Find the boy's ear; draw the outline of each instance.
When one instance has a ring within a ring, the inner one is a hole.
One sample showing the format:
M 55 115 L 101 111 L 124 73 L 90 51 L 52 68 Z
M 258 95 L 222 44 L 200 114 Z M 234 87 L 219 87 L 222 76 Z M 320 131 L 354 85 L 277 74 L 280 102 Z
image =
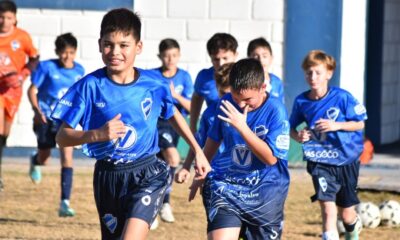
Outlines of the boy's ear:
M 143 46 L 143 42 L 141 41 L 139 41 L 136 46 L 136 54 L 141 54 Z
M 264 82 L 261 86 L 260 91 L 262 92 L 266 92 L 266 83 Z
M 98 45 L 100 54 L 102 52 L 101 47 L 101 39 L 98 39 Z

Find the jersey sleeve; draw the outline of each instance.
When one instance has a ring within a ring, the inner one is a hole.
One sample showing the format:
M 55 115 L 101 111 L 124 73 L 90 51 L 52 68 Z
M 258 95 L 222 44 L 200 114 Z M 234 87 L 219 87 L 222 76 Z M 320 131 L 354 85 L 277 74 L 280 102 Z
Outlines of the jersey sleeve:
M 270 123 L 269 128 L 266 139 L 264 139 L 272 150 L 273 154 L 276 158 L 283 159 L 287 160 L 287 154 L 289 150 L 290 140 L 290 135 L 289 137 L 290 129 L 290 125 L 287 116 L 286 110 L 283 105 L 278 105 L 276 112 L 273 116 Z
M 24 43 L 24 51 L 28 56 L 28 57 L 32 58 L 37 56 L 38 54 L 38 52 L 36 48 L 34 47 L 33 42 L 30 36 L 26 31 L 23 39 Z
M 219 115 L 225 116 L 225 115 L 220 108 L 221 101 L 219 101 L 216 109 L 218 110 L 215 113 L 214 120 L 207 133 L 207 136 L 216 142 L 221 142 L 223 138 L 222 134 L 223 120 L 219 119 L 218 116 Z M 226 95 L 222 98 L 225 99 L 226 99 Z
M 200 119 L 199 127 L 198 131 L 197 131 L 195 136 L 197 141 L 200 146 L 201 147 L 203 148 L 205 144 L 207 138 L 207 134 L 209 130 L 210 126 L 209 127 L 209 122 L 207 118 L 210 117 L 212 117 L 207 114 L 207 108 Z
M 359 103 L 357 99 L 353 97 L 350 93 L 347 93 L 347 106 L 345 107 L 346 119 L 350 121 L 363 121 L 367 119 L 367 114 L 365 106 L 363 104 Z
M 76 84 L 70 88 L 67 92 L 60 100 L 57 104 L 52 113 L 51 117 L 56 120 L 64 122 L 73 128 L 76 128 L 78 124 L 79 124 L 85 113 L 86 108 L 86 104 L 84 99 L 79 92 Z
M 161 84 L 161 97 L 161 110 L 160 117 L 167 120 L 173 116 L 175 112 L 175 107 L 173 101 L 173 99 L 168 85 L 168 89 L 166 84 L 165 84 Z
M 187 99 L 191 99 L 194 91 L 194 88 L 192 79 L 188 73 L 186 73 L 185 76 L 184 85 L 185 83 L 184 88 L 182 94 L 183 97 Z
M 292 129 L 296 129 L 301 123 L 305 121 L 305 120 L 302 116 L 301 112 L 300 111 L 300 106 L 299 106 L 297 98 L 296 99 L 293 105 L 292 110 L 289 121 Z
M 45 66 L 45 64 L 44 62 L 40 62 L 38 66 L 34 72 L 32 73 L 31 80 L 32 84 L 38 88 L 42 85 L 46 77 L 48 70 Z

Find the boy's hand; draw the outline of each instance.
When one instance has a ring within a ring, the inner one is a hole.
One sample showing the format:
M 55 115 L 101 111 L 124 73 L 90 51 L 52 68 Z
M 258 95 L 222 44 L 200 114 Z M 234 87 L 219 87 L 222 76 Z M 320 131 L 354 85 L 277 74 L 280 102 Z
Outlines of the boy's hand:
M 209 171 L 211 171 L 211 167 L 207 159 L 204 155 L 203 152 L 199 152 L 201 153 L 196 154 L 195 158 L 195 162 L 194 167 L 196 174 L 196 176 L 200 177 L 205 178 Z
M 15 72 L 8 74 L 2 77 L 1 81 L 5 84 L 6 87 L 12 88 L 16 88 L 21 86 L 23 82 L 23 78 L 24 79 L 22 75 Z
M 126 128 L 124 124 L 120 119 L 121 118 L 121 114 L 117 114 L 114 118 L 110 120 L 99 129 L 99 141 L 106 141 L 116 139 L 124 136 L 126 132 Z
M 200 189 L 200 194 L 201 194 L 204 181 L 204 178 L 198 178 L 197 173 L 193 180 L 192 185 L 188 188 L 190 189 L 189 198 L 188 197 L 189 202 L 193 200 L 194 199 L 196 195 L 198 190 Z
M 229 101 L 223 100 L 221 105 L 220 108 L 226 115 L 226 117 L 219 115 L 218 114 L 218 118 L 232 125 L 234 128 L 239 129 L 244 126 L 247 126 L 246 119 L 247 121 L 247 115 L 249 107 L 247 104 L 244 109 L 243 114 L 236 109 Z
M 37 109 L 35 110 L 34 111 L 34 124 L 46 124 L 47 122 L 46 116 L 38 109 Z
M 170 86 L 171 96 L 174 98 L 176 98 L 177 93 L 175 91 L 174 85 L 172 81 L 171 80 Z
M 316 123 L 315 128 L 316 130 L 323 133 L 332 131 L 336 131 L 340 130 L 340 125 L 336 122 L 334 120 L 328 119 L 320 119 L 315 122 Z
M 300 130 L 298 133 L 297 138 L 296 140 L 301 143 L 303 143 L 309 141 L 311 138 L 311 132 L 309 130 L 305 128 L 305 129 Z
M 180 184 L 183 183 L 187 183 L 190 178 L 190 171 L 188 169 L 182 168 L 175 174 L 175 182 Z

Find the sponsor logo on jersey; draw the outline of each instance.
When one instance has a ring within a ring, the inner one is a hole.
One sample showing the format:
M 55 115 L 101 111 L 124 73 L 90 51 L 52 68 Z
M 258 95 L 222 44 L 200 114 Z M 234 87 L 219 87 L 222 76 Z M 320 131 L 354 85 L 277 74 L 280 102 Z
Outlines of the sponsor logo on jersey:
M 60 76 L 56 74 L 55 74 L 51 77 L 54 79 L 60 79 Z
M 96 102 L 95 104 L 97 108 L 104 108 L 106 105 L 106 103 L 104 102 Z
M 247 147 L 246 145 L 237 145 L 233 148 L 232 152 L 232 156 L 233 162 L 237 165 L 241 167 L 247 167 L 251 165 L 252 161 L 252 156 L 251 152 Z
M 183 91 L 184 88 L 183 85 L 176 85 L 178 86 L 174 86 L 174 88 L 175 92 L 181 95 Z
M 360 104 L 357 104 L 354 108 L 354 110 L 357 115 L 360 115 L 366 113 L 366 109 L 365 109 L 364 105 L 359 103 Z
M 117 226 L 117 218 L 115 217 L 111 214 L 105 214 L 102 218 L 102 220 L 103 222 L 111 233 L 115 233 L 114 232 Z
M 15 40 L 11 42 L 11 47 L 13 51 L 15 51 L 20 48 L 20 42 L 17 40 Z
M 290 140 L 290 139 L 289 135 L 285 135 L 287 134 L 283 135 L 278 135 L 276 140 L 276 144 L 277 148 L 287 150 L 289 150 Z
M 125 125 L 126 129 L 126 132 L 124 136 L 120 138 L 117 139 L 115 143 L 114 143 L 117 148 L 117 149 L 124 150 L 131 148 L 136 142 L 137 138 L 137 133 L 134 127 L 133 127 L 129 125 Z
M 142 111 L 146 120 L 147 120 L 151 112 L 152 104 L 152 99 L 150 98 L 145 98 L 141 103 L 141 105 Z
M 339 115 L 340 111 L 339 109 L 335 107 L 333 107 L 329 108 L 326 112 L 326 116 L 327 114 L 328 119 L 335 121 Z
M 320 186 L 323 192 L 325 192 L 327 189 L 327 184 L 328 186 L 326 179 L 324 177 L 320 177 L 318 180 Z
M 304 151 L 305 158 L 306 157 L 310 158 L 327 159 L 335 159 L 339 157 L 339 152 L 334 150 L 324 150 L 320 151 Z
M 72 107 L 72 102 L 69 101 L 65 99 L 61 99 L 59 103 L 66 106 L 71 107 Z
M 255 127 L 254 131 L 257 136 L 259 137 L 267 134 L 269 130 L 267 129 L 265 125 L 260 125 L 256 127 Z

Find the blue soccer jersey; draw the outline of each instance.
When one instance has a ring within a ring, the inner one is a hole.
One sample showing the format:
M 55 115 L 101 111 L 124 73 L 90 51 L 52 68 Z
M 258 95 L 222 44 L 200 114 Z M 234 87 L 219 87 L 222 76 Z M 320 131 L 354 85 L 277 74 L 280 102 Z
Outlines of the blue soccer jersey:
M 65 68 L 60 65 L 58 59 L 50 59 L 52 60 L 41 61 L 36 70 L 32 74 L 31 80 L 33 85 L 38 89 L 37 95 L 39 107 L 44 115 L 48 118 L 50 118 L 51 112 L 59 100 L 75 82 L 82 78 L 84 74 L 84 68 L 78 63 L 74 62 L 73 68 Z
M 360 103 L 348 92 L 342 89 L 335 87 L 330 87 L 325 97 L 319 100 L 310 100 L 307 96 L 309 91 L 300 94 L 295 100 L 290 120 L 292 128 L 295 128 L 302 123 L 305 122 L 308 128 L 313 133 L 310 141 L 303 143 L 303 152 L 305 160 L 339 166 L 349 164 L 357 160 L 363 150 L 363 139 L 362 130 L 356 131 L 334 131 L 325 133 L 321 133 L 315 130 L 315 122 L 320 119 L 329 119 L 337 122 L 360 121 L 367 120 L 366 108 Z
M 280 101 L 274 98 L 269 98 L 257 109 L 248 113 L 247 118 L 247 124 L 259 138 L 266 142 L 271 149 L 274 156 L 278 159 L 277 163 L 271 166 L 264 163 L 254 154 L 236 129 L 225 122 L 216 117 L 208 135 L 214 141 L 223 143 L 225 147 L 224 151 L 213 158 L 211 162 L 212 170 L 208 175 L 205 186 L 205 201 L 209 219 L 212 220 L 220 207 L 236 212 L 242 220 L 255 225 L 279 224 L 283 219 L 283 207 L 287 194 L 289 183 L 289 174 L 287 164 L 287 153 L 289 149 L 289 124 L 286 109 Z M 231 93 L 222 97 L 233 104 L 236 108 L 240 109 L 232 99 Z M 224 115 L 220 108 L 216 114 Z
M 121 119 L 124 123 L 127 131 L 124 137 L 111 141 L 91 143 L 83 145 L 83 152 L 90 157 L 96 158 L 97 160 L 108 159 L 118 162 L 130 162 L 155 154 L 159 151 L 158 144 L 157 121 L 159 117 L 169 119 L 174 113 L 174 107 L 169 88 L 167 85 L 155 80 L 156 76 L 150 71 L 136 69 L 139 74 L 138 79 L 130 84 L 121 85 L 111 80 L 107 77 L 105 68 L 103 68 L 91 73 L 73 85 L 59 102 L 53 112 L 52 117 L 61 120 L 70 126 L 74 128 L 79 124 L 85 131 L 99 128 L 120 113 Z
M 212 67 L 208 69 L 204 69 L 199 72 L 196 78 L 194 88 L 195 93 L 196 93 L 205 99 L 207 106 L 209 106 L 214 102 L 218 102 L 219 98 L 219 97 L 214 78 L 214 68 Z
M 271 95 L 272 96 L 278 99 L 283 103 L 284 103 L 284 90 L 282 81 L 275 75 L 271 73 L 269 73 L 270 81 L 270 85 L 268 90 L 267 88 L 267 93 L 268 91 Z
M 192 96 L 194 90 L 192 78 L 188 72 L 182 69 L 178 68 L 178 69 L 175 75 L 171 77 L 167 77 L 163 76 L 162 72 L 162 68 L 155 68 L 157 69 L 153 69 L 153 70 L 158 77 L 162 80 L 169 84 L 173 82 L 175 92 L 179 94 L 183 97 L 189 100 L 193 97 Z M 176 99 L 173 99 L 173 101 L 178 110 L 182 113 L 183 116 L 187 116 L 188 112 L 180 105 Z

